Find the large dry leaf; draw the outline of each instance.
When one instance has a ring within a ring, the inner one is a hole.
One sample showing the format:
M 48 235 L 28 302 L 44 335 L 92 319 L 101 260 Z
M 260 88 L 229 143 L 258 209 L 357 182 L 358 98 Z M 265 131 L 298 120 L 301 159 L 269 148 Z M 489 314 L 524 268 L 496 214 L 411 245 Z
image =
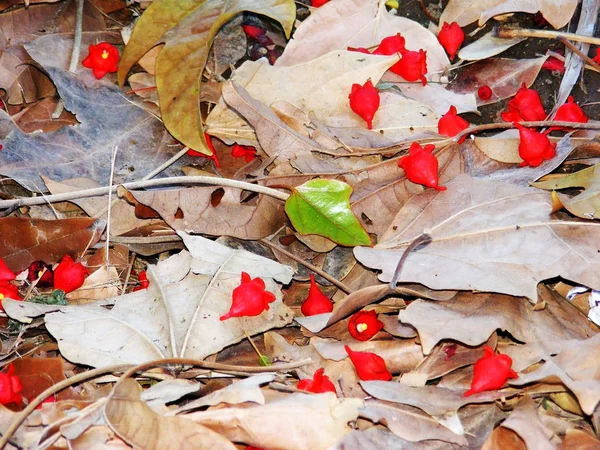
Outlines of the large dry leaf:
M 147 289 L 85 306 L 63 306 L 41 305 L 19 302 L 5 306 L 6 313 L 19 320 L 27 322 L 27 317 L 45 314 L 46 327 L 57 340 L 62 354 L 71 361 L 97 367 L 125 363 L 139 363 L 151 360 L 178 356 L 201 359 L 245 338 L 246 332 L 251 335 L 291 323 L 293 312 L 281 302 L 281 291 L 272 278 L 287 284 L 291 280 L 292 270 L 288 267 L 243 250 L 234 250 L 199 236 L 182 235 L 184 241 L 191 253 L 184 251 L 154 265 L 150 265 L 147 270 L 150 285 Z M 219 317 L 227 312 L 231 305 L 231 293 L 240 283 L 240 275 L 242 271 L 263 279 L 267 290 L 275 294 L 277 300 L 270 304 L 270 309 L 258 316 L 235 318 L 220 322 Z M 111 311 L 102 307 L 103 303 L 115 303 Z
M 232 450 L 236 448 L 229 440 L 217 433 L 199 424 L 181 417 L 161 417 L 140 399 L 141 389 L 140 385 L 133 379 L 127 379 L 115 389 L 106 405 L 104 413 L 106 420 L 114 432 L 120 437 L 135 448 L 150 450 L 177 449 L 188 450 L 211 450 L 216 448 L 226 450 Z
M 399 281 L 420 283 L 434 289 L 474 290 L 503 293 L 537 300 L 537 282 L 559 276 L 596 289 L 600 288 L 600 254 L 589 243 L 600 239 L 600 224 L 563 219 L 553 219 L 550 215 L 552 208 L 550 194 L 531 188 L 493 181 L 476 180 L 463 173 L 448 184 L 448 190 L 441 192 L 430 189 L 414 197 L 405 204 L 380 242 L 373 248 L 357 247 L 354 251 L 358 260 L 369 267 L 382 270 L 381 281 L 389 281 L 405 248 L 425 231 L 431 235 L 432 243 L 408 256 Z
M 245 239 L 258 239 L 263 238 L 277 231 L 285 221 L 285 214 L 283 208 L 283 202 L 266 195 L 260 195 L 256 204 L 241 203 L 242 189 L 228 188 L 214 187 L 199 187 L 153 191 L 132 191 L 132 195 L 141 203 L 157 211 L 167 224 L 175 230 L 214 235 L 225 235 Z M 213 205 L 213 196 L 223 193 L 217 205 Z
M 104 221 L 91 218 L 80 218 L 53 220 L 30 219 L 13 217 L 0 218 L 0 256 L 13 271 L 18 272 L 27 268 L 32 261 L 43 260 L 50 264 L 57 262 L 63 255 L 68 254 L 77 258 L 88 248 L 98 242 L 105 225 Z
M 351 429 L 347 423 L 356 420 L 359 408 L 365 403 L 359 399 L 339 399 L 332 393 L 314 395 L 296 394 L 265 405 L 242 408 L 226 408 L 188 414 L 186 417 L 223 435 L 233 441 L 266 448 L 278 448 L 290 450 L 323 450 L 328 449 L 342 439 Z
M 501 426 L 509 429 L 517 433 L 524 441 L 529 449 L 544 450 L 553 450 L 557 448 L 555 444 L 550 441 L 554 433 L 544 425 L 537 412 L 535 403 L 528 395 L 522 399 L 509 416 L 502 424 Z

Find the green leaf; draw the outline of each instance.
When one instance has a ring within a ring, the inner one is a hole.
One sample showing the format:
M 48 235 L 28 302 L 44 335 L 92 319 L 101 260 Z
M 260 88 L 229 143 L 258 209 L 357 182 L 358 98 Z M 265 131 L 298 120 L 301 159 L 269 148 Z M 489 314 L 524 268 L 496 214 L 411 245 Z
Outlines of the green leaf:
M 272 364 L 268 356 L 264 355 L 261 354 L 259 358 L 259 365 L 262 366 L 267 367 L 272 365 Z
M 156 81 L 162 118 L 166 127 L 173 136 L 185 145 L 204 154 L 211 155 L 204 138 L 199 106 L 199 96 L 201 88 L 200 76 L 205 66 L 210 48 L 217 33 L 222 26 L 240 12 L 248 11 L 267 16 L 280 22 L 289 38 L 295 18 L 296 9 L 294 0 L 155 0 L 137 22 L 120 62 L 118 74 L 119 84 L 123 85 L 126 76 L 135 63 L 151 48 L 161 43 L 165 44 L 156 61 Z
M 285 210 L 295 228 L 302 234 L 315 234 L 328 238 L 341 245 L 350 246 L 363 245 L 372 246 L 369 236 L 351 210 L 349 199 L 353 189 L 347 184 L 338 180 L 326 179 L 315 179 L 307 182 L 298 187 L 292 188 L 292 192 L 285 205 Z

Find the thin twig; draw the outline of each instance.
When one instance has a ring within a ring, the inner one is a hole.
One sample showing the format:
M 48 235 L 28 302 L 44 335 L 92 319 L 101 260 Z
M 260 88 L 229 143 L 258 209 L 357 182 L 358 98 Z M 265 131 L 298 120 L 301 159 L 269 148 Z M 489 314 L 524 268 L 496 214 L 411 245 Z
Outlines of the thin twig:
M 556 39 L 563 38 L 572 41 L 582 42 L 595 45 L 600 45 L 600 38 L 572 33 L 563 32 L 548 30 L 538 30 L 534 29 L 516 28 L 503 26 L 497 29 L 497 37 L 502 38 L 508 38 L 529 37 L 551 39 Z
M 106 234 L 105 251 L 105 263 L 107 268 L 109 267 L 110 263 L 109 253 L 110 239 L 111 220 L 112 202 L 112 198 L 113 190 L 109 188 L 108 195 L 107 218 Z M 109 187 L 112 187 L 114 178 L 114 172 L 116 161 L 118 147 L 119 146 L 115 145 L 112 155 L 111 162 L 111 169 L 109 179 Z
M 410 245 L 406 249 L 402 255 L 396 267 L 395 271 L 389 284 L 389 288 L 393 291 L 395 291 L 401 272 L 407 258 L 411 252 L 417 250 L 420 246 L 425 246 L 432 242 L 431 236 L 425 233 L 423 233 L 412 241 Z
M 600 65 L 584 53 L 577 47 L 563 37 L 559 37 L 558 40 L 562 43 L 574 53 L 576 54 L 588 64 L 598 71 L 600 72 Z
M 186 146 L 176 154 L 167 161 L 142 178 L 143 181 L 151 179 L 169 167 L 186 154 L 189 149 L 190 148 Z
M 287 257 L 303 265 L 307 268 L 333 284 L 346 293 L 349 294 L 353 292 L 353 290 L 343 283 L 322 270 L 316 266 L 291 253 L 275 244 L 263 238 L 258 241 L 268 246 L 274 250 L 281 253 Z

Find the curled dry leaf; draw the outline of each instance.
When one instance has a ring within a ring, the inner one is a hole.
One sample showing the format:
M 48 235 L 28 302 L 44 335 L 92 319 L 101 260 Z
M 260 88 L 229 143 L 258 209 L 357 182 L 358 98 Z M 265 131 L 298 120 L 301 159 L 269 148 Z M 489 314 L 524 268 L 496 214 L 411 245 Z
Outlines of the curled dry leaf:
M 536 409 L 536 405 L 531 397 L 525 396 L 517 405 L 506 420 L 500 426 L 507 428 L 517 433 L 523 440 L 526 444 L 528 448 L 533 448 L 541 450 L 552 450 L 556 449 L 556 445 L 550 441 L 554 433 L 544 425 Z
M 477 290 L 529 297 L 534 302 L 537 298 L 537 283 L 545 279 L 560 276 L 594 288 L 600 288 L 597 275 L 600 270 L 600 254 L 588 245 L 591 239 L 600 239 L 600 224 L 551 218 L 552 204 L 549 194 L 530 188 L 500 182 L 478 180 L 463 174 L 447 184 L 449 190 L 441 192 L 429 190 L 411 198 L 399 212 L 387 232 L 374 248 L 357 247 L 353 250 L 358 260 L 369 267 L 383 270 L 380 279 L 385 282 L 390 280 L 403 250 L 427 229 L 433 240 L 428 246 L 409 255 L 399 281 L 422 283 L 433 289 Z

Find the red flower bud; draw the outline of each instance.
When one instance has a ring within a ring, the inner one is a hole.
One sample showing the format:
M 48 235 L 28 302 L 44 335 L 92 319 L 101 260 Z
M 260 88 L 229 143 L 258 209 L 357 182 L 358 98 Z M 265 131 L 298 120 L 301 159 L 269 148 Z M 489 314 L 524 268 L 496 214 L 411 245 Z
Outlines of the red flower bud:
M 207 144 L 208 149 L 213 153 L 209 156 L 205 154 L 196 151 L 190 148 L 185 154 L 192 156 L 197 156 L 202 157 L 213 160 L 216 168 L 220 168 L 221 164 L 216 152 L 212 143 L 211 138 L 207 133 L 204 133 L 205 140 Z
M 53 287 L 53 272 L 51 267 L 43 261 L 38 260 L 31 263 L 28 269 L 27 280 L 31 283 L 38 279 L 36 286 L 42 288 L 49 287 Z
M 502 119 L 509 122 L 532 121 L 544 121 L 546 114 L 540 99 L 539 94 L 535 90 L 527 88 L 523 82 L 522 86 L 517 93 L 508 103 L 508 111 L 502 113 L 501 115 Z
M 118 50 L 112 45 L 106 42 L 102 42 L 98 44 L 89 46 L 89 54 L 82 62 L 83 66 L 92 69 L 94 75 L 98 80 L 107 74 L 105 73 L 113 73 L 118 71 L 118 64 L 120 57 Z
M 574 102 L 573 96 L 569 96 L 567 102 L 559 107 L 553 120 L 562 121 L 583 123 L 587 123 L 589 119 L 578 104 Z
M 385 362 L 382 358 L 374 353 L 353 351 L 345 344 L 345 349 L 355 367 L 359 378 L 363 381 L 379 380 L 388 381 L 392 379 L 392 376 L 386 367 Z
M 478 93 L 479 98 L 484 101 L 489 99 L 492 95 L 492 90 L 489 86 L 485 85 L 479 88 L 477 93 Z
M 565 68 L 564 61 L 558 59 L 553 57 L 550 57 L 543 63 L 542 68 L 543 69 L 560 72 L 560 73 L 564 73 L 565 72 Z
M 382 322 L 377 319 L 377 314 L 372 310 L 368 311 L 359 311 L 352 316 L 348 324 L 348 330 L 352 337 L 360 341 L 367 341 L 376 335 L 384 326 Z
M 333 309 L 333 303 L 327 296 L 322 293 L 315 281 L 314 274 L 310 273 L 310 280 L 311 284 L 308 296 L 301 306 L 301 311 L 304 316 L 309 316 L 331 312 Z
M 366 54 L 371 54 L 371 53 L 367 48 L 361 47 L 355 48 L 357 47 L 347 47 L 347 50 Z
M 5 405 L 11 403 L 21 404 L 22 400 L 20 393 L 22 390 L 22 384 L 20 378 L 14 374 L 14 368 L 13 364 L 8 364 L 6 373 L 0 373 L 0 404 Z
M 235 144 L 232 149 L 232 156 L 236 158 L 244 158 L 247 163 L 251 162 L 256 156 L 256 148 L 248 146 L 243 146 Z
M 297 386 L 298 390 L 303 390 L 318 394 L 319 393 L 331 392 L 336 393 L 336 390 L 334 385 L 326 375 L 324 375 L 324 368 L 319 368 L 314 372 L 313 379 L 304 379 L 299 382 Z
M 2 304 L 2 299 L 7 298 L 20 301 L 23 300 L 19 293 L 17 286 L 13 285 L 6 281 L 0 281 L 0 311 L 4 312 Z
M 70 255 L 64 255 L 63 257 L 54 271 L 54 288 L 63 290 L 65 293 L 69 293 L 80 287 L 84 282 L 86 276 L 90 272 L 79 262 L 75 263 Z
M 399 32 L 395 35 L 386 37 L 382 40 L 378 46 L 373 52 L 374 55 L 385 55 L 387 56 L 399 53 L 403 54 L 408 51 L 405 47 L 405 40 Z
M 462 29 L 456 22 L 453 22 L 449 25 L 445 22 L 438 34 L 438 39 L 440 43 L 444 48 L 449 55 L 451 60 L 453 60 L 457 51 L 463 43 L 465 37 L 464 33 Z
M 527 166 L 536 167 L 540 165 L 543 160 L 548 160 L 555 156 L 555 144 L 551 144 L 547 136 L 546 135 L 524 127 L 519 124 L 515 124 L 519 131 L 520 141 L 518 149 L 520 157 L 523 159 L 521 166 Z
M 390 71 L 399 75 L 407 81 L 412 82 L 419 80 L 421 80 L 423 87 L 428 83 L 424 75 L 427 73 L 426 52 L 422 48 L 418 51 L 408 51 L 403 54 L 401 60 L 390 68 Z
M 600 48 L 596 48 L 595 52 L 595 56 L 592 58 L 595 63 L 600 64 Z
M 242 25 L 242 27 L 246 35 L 251 38 L 254 39 L 265 34 L 266 33 L 264 29 L 255 26 L 249 25 Z
M 461 117 L 457 115 L 457 111 L 456 107 L 452 105 L 447 113 L 440 118 L 438 122 L 438 131 L 440 135 L 451 137 L 455 136 L 465 129 L 469 128 L 470 124 L 466 120 Z M 463 143 L 466 138 L 466 135 L 459 140 L 459 143 Z
M 322 6 L 330 0 L 312 0 L 311 4 L 313 5 L 311 6 L 317 8 Z
M 10 281 L 15 279 L 16 278 L 16 274 L 12 271 L 11 271 L 3 260 L 4 259 L 0 258 L 0 282 L 3 281 Z
M 147 272 L 145 271 L 141 271 L 138 276 L 139 284 L 139 286 L 136 286 L 133 290 L 133 291 L 137 291 L 141 290 L 146 289 L 148 288 L 150 283 L 148 279 L 147 278 Z
M 362 86 L 353 83 L 351 92 L 349 96 L 350 106 L 352 110 L 367 122 L 368 129 L 372 129 L 372 124 L 373 118 L 380 105 L 380 100 L 379 91 L 375 88 L 370 79 Z
M 473 394 L 489 390 L 493 390 L 501 388 L 505 383 L 508 378 L 516 378 L 519 376 L 511 368 L 512 360 L 508 355 L 502 354 L 496 354 L 492 348 L 486 345 L 484 348 L 484 356 L 475 362 L 472 382 L 471 387 L 464 395 L 466 397 Z
M 220 317 L 221 322 L 232 317 L 253 316 L 258 316 L 264 311 L 269 309 L 269 303 L 273 302 L 276 298 L 274 294 L 265 290 L 265 282 L 259 277 L 252 279 L 248 273 L 241 272 L 241 284 L 232 291 L 232 304 L 228 313 Z
M 434 188 L 440 191 L 448 189 L 446 187 L 438 185 L 438 159 L 431 153 L 435 146 L 431 144 L 426 145 L 424 149 L 420 144 L 413 142 L 409 150 L 409 155 L 402 157 L 399 161 L 399 167 L 403 168 L 406 174 L 407 179 L 412 182 Z

